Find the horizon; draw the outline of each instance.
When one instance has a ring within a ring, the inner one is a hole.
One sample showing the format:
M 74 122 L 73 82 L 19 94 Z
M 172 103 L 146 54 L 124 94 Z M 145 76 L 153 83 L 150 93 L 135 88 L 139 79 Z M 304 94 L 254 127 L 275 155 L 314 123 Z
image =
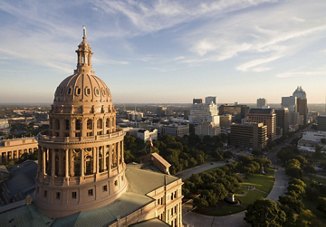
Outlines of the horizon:
M 89 43 L 94 53 L 93 68 L 96 73 L 110 88 L 114 103 L 190 103 L 194 97 L 216 96 L 220 103 L 255 103 L 257 98 L 262 97 L 266 98 L 268 103 L 281 103 L 281 97 L 291 96 L 298 85 L 306 91 L 308 103 L 324 104 L 326 93 L 322 85 L 326 83 L 326 67 L 323 62 L 326 57 L 326 19 L 324 15 L 326 8 L 326 2 L 290 1 L 266 0 L 260 1 L 238 0 L 230 2 L 202 1 L 179 1 L 175 2 L 163 1 L 140 2 L 126 1 L 111 2 L 93 1 L 67 2 L 32 2 L 25 0 L 12 2 L 4 1 L 0 3 L 1 33 L 0 56 L 0 103 L 52 103 L 55 88 L 76 69 L 76 58 L 75 51 L 82 38 L 82 26 L 86 24 Z

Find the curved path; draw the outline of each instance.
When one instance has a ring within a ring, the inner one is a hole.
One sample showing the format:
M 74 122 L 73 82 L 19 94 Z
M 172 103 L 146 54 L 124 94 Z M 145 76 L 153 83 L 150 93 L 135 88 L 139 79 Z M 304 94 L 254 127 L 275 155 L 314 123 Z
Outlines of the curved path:
M 221 167 L 227 164 L 227 163 L 223 161 L 220 161 L 216 162 L 212 162 L 201 164 L 203 165 L 196 166 L 192 168 L 181 171 L 176 174 L 175 175 L 181 178 L 184 180 L 190 177 L 191 177 L 192 174 L 195 174 L 203 172 L 207 170 L 219 167 Z
M 245 211 L 240 212 L 235 214 L 224 216 L 208 216 L 191 212 L 186 213 L 185 209 L 183 212 L 183 222 L 185 226 L 193 227 L 202 226 L 218 226 L 223 227 L 227 226 L 232 227 L 237 227 L 250 226 L 244 220 L 245 215 Z M 273 200 L 277 200 L 280 195 L 284 194 L 287 188 L 288 180 L 287 176 L 285 174 L 284 168 L 278 168 L 275 174 L 275 181 L 272 189 L 267 198 Z

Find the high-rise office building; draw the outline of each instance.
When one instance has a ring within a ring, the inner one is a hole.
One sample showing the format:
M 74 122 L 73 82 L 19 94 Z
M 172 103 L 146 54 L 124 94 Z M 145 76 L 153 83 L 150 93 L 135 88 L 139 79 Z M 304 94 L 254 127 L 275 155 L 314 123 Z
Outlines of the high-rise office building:
M 208 102 L 203 103 L 199 102 L 193 102 L 193 104 L 191 108 L 189 118 L 189 122 L 194 125 L 195 125 L 195 134 L 200 135 L 208 135 L 212 136 L 220 134 L 220 125 L 217 105 L 213 102 L 217 100 L 216 99 L 215 97 L 208 97 L 204 100 Z
M 244 148 L 251 148 L 251 149 L 260 151 L 266 147 L 267 141 L 267 126 L 262 123 L 250 122 L 246 122 L 242 124 L 231 124 L 230 141 L 231 145 Z
M 299 114 L 300 116 L 300 120 L 299 124 L 302 125 L 306 125 L 308 122 L 308 113 L 307 100 L 306 93 L 302 88 L 301 86 L 298 86 L 296 90 L 293 92 L 293 96 L 297 98 L 297 110 L 296 110 Z
M 251 109 L 250 109 L 248 114 L 247 116 L 247 120 L 248 122 L 265 123 L 263 124 L 267 126 L 267 136 L 270 141 L 273 141 L 276 137 L 276 115 L 274 109 L 263 109 L 253 108 Z
M 283 132 L 280 134 L 284 135 L 288 133 L 289 131 L 289 112 L 288 108 L 280 108 L 275 110 L 276 116 L 276 123 L 277 127 Z
M 267 103 L 266 104 L 266 99 L 264 98 L 258 98 L 257 101 L 257 108 L 265 108 Z
M 234 122 L 241 123 L 241 122 L 247 115 L 249 111 L 249 107 L 246 105 L 240 105 L 236 103 L 234 105 L 226 104 L 220 105 L 219 108 L 219 114 L 222 115 L 228 114 L 232 115 L 232 121 Z
M 205 97 L 205 103 L 208 104 L 212 104 L 210 103 L 217 104 L 216 97 L 212 96 L 207 96 L 209 97 Z

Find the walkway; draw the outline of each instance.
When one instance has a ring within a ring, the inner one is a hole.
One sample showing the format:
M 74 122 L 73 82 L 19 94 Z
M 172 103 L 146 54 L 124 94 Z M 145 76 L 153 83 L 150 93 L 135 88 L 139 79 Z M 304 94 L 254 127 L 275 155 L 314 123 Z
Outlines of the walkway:
M 226 162 L 222 161 L 218 161 L 220 162 L 215 162 L 205 163 L 201 165 L 193 167 L 193 168 L 188 169 L 181 171 L 176 174 L 175 175 L 179 177 L 183 180 L 190 178 L 192 174 L 195 174 L 203 172 L 207 170 L 219 167 L 226 165 Z

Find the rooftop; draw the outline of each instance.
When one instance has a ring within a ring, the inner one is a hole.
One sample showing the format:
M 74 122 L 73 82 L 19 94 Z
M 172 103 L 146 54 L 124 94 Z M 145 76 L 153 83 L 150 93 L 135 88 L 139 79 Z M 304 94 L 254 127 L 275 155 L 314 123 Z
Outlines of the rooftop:
M 18 208 L 7 211 L 0 214 L 0 226 L 70 226 L 103 226 L 114 222 L 118 219 L 128 215 L 154 201 L 151 197 L 147 196 L 148 193 L 167 184 L 172 183 L 180 178 L 155 172 L 141 169 L 137 166 L 127 164 L 126 175 L 129 184 L 127 193 L 125 193 L 115 201 L 107 206 L 92 210 L 80 212 L 63 218 L 55 219 L 50 219 L 39 213 L 34 205 L 24 205 Z M 132 226 L 167 226 L 165 223 L 155 219 L 151 219 Z

